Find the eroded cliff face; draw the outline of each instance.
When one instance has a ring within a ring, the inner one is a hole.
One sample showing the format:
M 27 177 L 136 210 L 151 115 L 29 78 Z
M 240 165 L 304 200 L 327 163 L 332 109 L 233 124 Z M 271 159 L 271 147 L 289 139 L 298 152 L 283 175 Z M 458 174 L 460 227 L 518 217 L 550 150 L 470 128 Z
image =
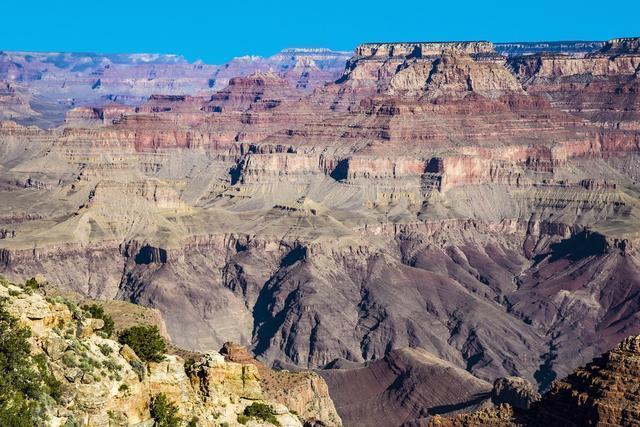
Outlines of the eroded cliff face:
M 255 360 L 229 361 L 216 351 L 207 352 L 186 368 L 182 357 L 166 354 L 163 361 L 143 363 L 131 348 L 110 339 L 99 332 L 104 323 L 101 319 L 92 319 L 78 307 L 61 297 L 44 297 L 2 280 L 0 287 L 3 306 L 31 330 L 30 344 L 34 355 L 44 355 L 46 363 L 56 379 L 60 381 L 60 397 L 54 402 L 48 402 L 45 407 L 49 420 L 47 425 L 60 426 L 72 424 L 84 426 L 105 426 L 150 425 L 154 422 L 148 409 L 152 398 L 162 393 L 179 408 L 179 415 L 185 423 L 193 419 L 201 426 L 241 425 L 237 418 L 246 407 L 256 402 L 271 405 L 277 422 L 283 426 L 301 426 L 305 420 L 313 420 L 336 426 L 341 425 L 323 381 L 318 378 L 315 383 L 320 389 L 304 381 L 316 374 L 308 373 L 291 373 L 291 382 L 300 382 L 298 395 L 290 395 L 286 401 L 305 411 L 301 419 L 272 396 L 289 392 L 282 383 L 275 383 L 269 391 L 264 391 L 262 375 L 277 375 L 267 368 L 257 369 Z M 272 425 L 267 421 L 247 418 L 249 425 Z
M 591 425 L 598 426 L 621 425 L 635 425 L 640 418 L 638 406 L 638 369 L 640 365 L 640 337 L 632 336 L 625 339 L 614 348 L 561 380 L 555 382 L 548 393 L 540 401 L 533 403 L 529 410 L 515 409 L 508 405 L 483 410 L 450 418 L 438 416 L 430 420 L 428 426 L 483 426 L 487 425 L 504 426 L 576 426 Z
M 284 405 L 307 421 L 312 426 L 314 421 L 328 425 L 341 425 L 342 421 L 331 399 L 327 385 L 323 378 L 315 372 L 305 371 L 292 372 L 285 369 L 274 370 L 269 368 L 264 364 L 256 360 L 246 347 L 228 341 L 220 351 L 228 361 L 247 364 L 253 364 L 259 372 L 262 389 L 265 397 L 269 399 Z
M 616 41 L 601 52 L 577 55 L 543 54 L 501 57 L 487 43 L 379 45 L 359 47 L 340 80 L 305 95 L 284 78 L 263 73 L 237 79 L 213 96 L 157 96 L 132 111 L 118 108 L 73 112 L 68 127 L 44 131 L 5 121 L 1 124 L 0 271 L 18 279 L 42 272 L 53 282 L 93 297 L 124 299 L 160 309 L 170 335 L 180 346 L 198 350 L 218 348 L 229 339 L 246 346 L 267 365 L 283 363 L 318 369 L 338 358 L 359 362 L 381 359 L 398 347 L 419 347 L 489 382 L 500 376 L 523 376 L 542 389 L 630 334 L 640 332 L 635 295 L 640 285 L 640 260 L 638 256 L 638 172 L 640 139 L 633 114 L 613 114 L 610 105 L 634 105 L 634 90 L 609 90 L 620 81 L 637 82 L 637 52 Z M 599 101 L 587 110 L 575 94 L 588 94 Z M 600 103 L 605 91 L 615 104 Z
M 89 125 L 95 123 L 95 115 L 101 115 L 84 110 L 99 109 L 114 102 L 120 105 L 135 106 L 143 104 L 153 95 L 189 96 L 210 95 L 226 86 L 232 78 L 249 75 L 255 72 L 273 72 L 281 76 L 301 93 L 306 93 L 339 77 L 349 56 L 349 52 L 338 52 L 327 49 L 294 49 L 284 50 L 270 57 L 248 56 L 234 59 L 223 65 L 204 64 L 200 60 L 193 63 L 178 55 L 144 54 L 114 54 L 1 51 L 0 56 L 0 87 L 11 88 L 11 93 L 0 88 L 1 119 L 17 120 L 24 124 L 35 124 L 44 128 L 54 128 L 64 123 Z M 65 118 L 67 111 L 79 109 L 73 112 Z
M 543 93 L 550 99 L 553 106 L 585 118 L 605 128 L 638 130 L 638 102 L 638 72 L 640 65 L 640 55 L 637 48 L 637 39 L 615 39 L 606 43 L 600 51 L 591 53 L 582 58 L 558 55 L 540 54 L 519 58 L 510 59 L 510 66 L 526 87 L 528 93 Z

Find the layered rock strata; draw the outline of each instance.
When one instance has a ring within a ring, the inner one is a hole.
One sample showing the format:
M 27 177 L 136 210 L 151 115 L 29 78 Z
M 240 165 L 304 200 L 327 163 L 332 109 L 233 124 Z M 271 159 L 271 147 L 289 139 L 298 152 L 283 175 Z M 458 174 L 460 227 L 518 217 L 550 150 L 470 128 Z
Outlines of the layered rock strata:
M 155 96 L 136 109 L 110 114 L 79 110 L 67 127 L 45 131 L 5 121 L 0 126 L 0 271 L 18 279 L 43 271 L 51 281 L 91 297 L 132 301 L 161 310 L 171 339 L 192 350 L 218 348 L 230 339 L 248 347 L 264 364 L 320 368 L 339 357 L 357 363 L 383 359 L 396 348 L 418 347 L 490 383 L 499 377 L 521 376 L 542 390 L 625 337 L 640 332 L 636 294 L 639 286 L 638 229 L 639 136 L 633 113 L 638 63 L 632 42 L 611 41 L 604 50 L 583 55 L 542 54 L 502 57 L 487 43 L 425 45 L 421 44 L 362 46 L 348 64 L 341 79 L 309 93 L 267 72 L 237 79 L 216 94 Z M 589 109 L 576 93 L 592 99 Z
M 577 426 L 592 425 L 596 426 L 627 425 L 636 425 L 640 420 L 640 412 L 638 404 L 638 386 L 640 359 L 640 337 L 633 336 L 624 340 L 612 350 L 597 358 L 592 362 L 580 368 L 565 378 L 556 382 L 542 400 L 533 404 L 529 410 L 514 410 L 508 405 L 484 410 L 451 418 L 435 417 L 428 423 L 432 426 L 478 426 L 482 425 L 509 426 Z

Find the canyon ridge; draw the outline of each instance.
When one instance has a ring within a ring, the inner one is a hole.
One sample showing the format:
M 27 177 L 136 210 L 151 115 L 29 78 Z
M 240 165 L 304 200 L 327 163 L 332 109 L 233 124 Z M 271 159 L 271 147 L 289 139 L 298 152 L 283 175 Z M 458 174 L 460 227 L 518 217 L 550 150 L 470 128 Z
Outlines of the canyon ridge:
M 116 422 L 97 404 L 83 412 L 70 407 L 53 415 L 65 426 L 67 410 L 87 425 L 149 425 L 148 390 L 163 390 L 211 425 L 234 425 L 251 400 L 275 407 L 281 425 L 538 425 L 631 425 L 638 422 L 638 341 L 640 318 L 640 38 L 621 38 L 598 42 L 494 43 L 488 41 L 363 43 L 350 53 L 321 49 L 287 49 L 271 57 L 240 57 L 220 66 L 188 61 L 175 55 L 0 52 L 0 269 L 11 312 L 36 331 L 32 350 L 47 352 L 48 338 L 61 336 L 43 318 L 84 321 L 86 316 L 72 317 L 58 300 L 46 302 L 14 286 L 40 274 L 49 294 L 56 292 L 109 305 L 131 303 L 148 308 L 167 339 L 177 350 L 159 365 L 148 365 L 151 378 L 138 378 L 127 368 L 128 384 L 139 398 Z M 47 316 L 33 318 L 11 308 L 17 300 L 40 306 Z M 92 338 L 92 331 L 81 337 L 94 355 L 100 343 L 122 354 L 119 343 Z M 215 420 L 202 380 L 227 406 Z M 235 380 L 213 387 L 212 370 Z M 249 369 L 255 397 L 240 387 Z M 195 357 L 194 369 L 185 371 L 185 353 Z

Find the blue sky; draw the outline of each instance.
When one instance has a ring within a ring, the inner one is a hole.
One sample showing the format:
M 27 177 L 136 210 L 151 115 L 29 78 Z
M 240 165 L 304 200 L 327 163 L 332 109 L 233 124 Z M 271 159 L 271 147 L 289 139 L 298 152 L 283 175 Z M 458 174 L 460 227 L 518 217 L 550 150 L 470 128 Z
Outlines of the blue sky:
M 415 1 L 389 0 L 385 2 L 348 0 L 315 2 L 311 0 L 285 1 L 199 1 L 193 0 L 167 1 L 15 0 L 8 0 L 2 4 L 2 22 L 0 26 L 0 50 L 131 52 L 179 53 L 191 60 L 200 59 L 210 63 L 222 63 L 233 57 L 247 54 L 270 55 L 286 47 L 326 47 L 342 50 L 351 50 L 360 42 L 375 41 L 447 40 L 532 41 L 539 40 L 598 40 L 621 36 L 640 36 L 640 0 L 593 1 L 589 0 L 497 1 L 465 1 L 461 0 Z

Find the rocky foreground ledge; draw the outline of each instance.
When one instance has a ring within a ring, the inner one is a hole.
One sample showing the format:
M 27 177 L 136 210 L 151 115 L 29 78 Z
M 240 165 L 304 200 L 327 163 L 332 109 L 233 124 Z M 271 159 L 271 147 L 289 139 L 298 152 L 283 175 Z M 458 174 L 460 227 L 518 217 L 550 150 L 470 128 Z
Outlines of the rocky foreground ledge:
M 223 349 L 228 358 L 215 350 L 186 362 L 180 356 L 165 354 L 161 362 L 143 362 L 131 347 L 113 340 L 103 331 L 104 321 L 91 316 L 66 298 L 45 296 L 27 286 L 18 286 L 0 279 L 0 303 L 4 312 L 14 317 L 31 331 L 29 341 L 32 358 L 44 358 L 44 369 L 56 385 L 42 395 L 33 416 L 38 419 L 23 425 L 72 426 L 132 426 L 147 427 L 158 425 L 150 408 L 152 400 L 161 394 L 178 408 L 179 425 L 198 426 L 287 426 L 342 425 L 328 394 L 326 383 L 317 375 L 310 372 L 275 372 L 258 363 L 249 356 L 237 362 L 241 349 L 229 344 Z M 269 408 L 267 419 L 246 415 L 248 407 Z M 12 399 L 6 390 L 2 390 L 0 404 Z M 7 347 L 3 341 L 2 352 Z
M 9 317 L 29 329 L 30 354 L 23 362 L 26 367 L 35 362 L 46 386 L 45 392 L 34 401 L 33 422 L 19 425 L 74 426 L 168 426 L 332 426 L 342 425 L 324 380 L 314 372 L 275 371 L 255 360 L 247 348 L 227 342 L 220 351 L 210 351 L 188 360 L 174 354 L 165 354 L 160 362 L 143 361 L 132 348 L 109 338 L 104 320 L 91 317 L 90 313 L 64 297 L 44 295 L 35 279 L 19 287 L 0 278 L 0 355 L 6 356 L 10 334 L 5 332 Z M 636 425 L 640 420 L 640 336 L 631 336 L 610 351 L 561 380 L 554 382 L 549 392 L 541 397 L 530 382 L 518 377 L 498 378 L 493 386 L 448 363 L 416 349 L 407 349 L 395 353 L 393 367 L 401 368 L 402 353 L 430 361 L 416 374 L 400 373 L 394 382 L 413 383 L 412 387 L 436 400 L 459 401 L 466 392 L 467 404 L 413 408 L 421 402 L 406 395 L 402 404 L 404 412 L 393 412 L 398 419 L 390 419 L 384 408 L 377 409 L 358 399 L 358 385 L 363 385 L 363 377 L 336 366 L 330 375 L 343 380 L 342 388 L 352 395 L 353 405 L 343 409 L 353 422 L 353 411 L 361 413 L 354 425 L 427 425 L 432 427 L 485 426 L 531 426 Z M 176 408 L 177 424 L 159 424 L 152 403 L 159 395 Z M 14 395 L 3 388 L 0 392 L 0 422 L 7 402 L 15 401 Z M 361 369 L 371 370 L 372 379 L 384 376 L 384 369 L 377 369 L 375 363 Z M 471 411 L 451 417 L 436 414 L 445 412 L 455 412 Z M 267 408 L 265 412 L 252 412 L 250 408 Z M 364 410 L 372 411 L 373 417 L 366 418 Z M 391 386 L 386 393 L 394 393 Z

